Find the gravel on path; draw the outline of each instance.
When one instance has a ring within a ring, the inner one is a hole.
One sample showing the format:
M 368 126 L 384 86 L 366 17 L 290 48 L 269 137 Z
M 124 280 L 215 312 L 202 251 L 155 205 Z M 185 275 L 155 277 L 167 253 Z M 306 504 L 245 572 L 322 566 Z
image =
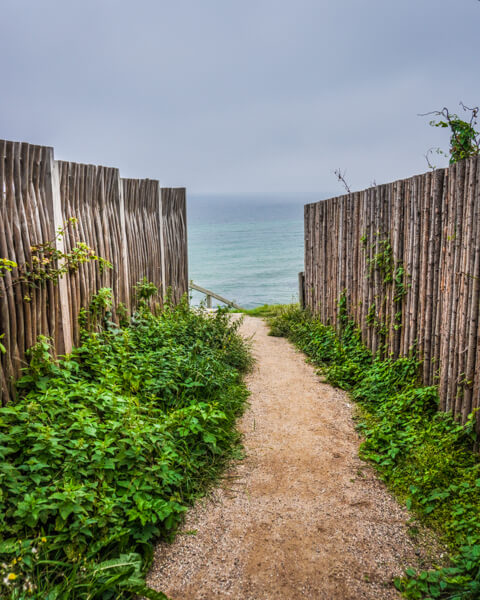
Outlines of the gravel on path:
M 396 503 L 371 467 L 358 458 L 359 437 L 354 428 L 351 402 L 346 394 L 321 382 L 314 369 L 285 339 L 270 337 L 263 320 L 246 316 L 241 329 L 243 336 L 252 337 L 256 368 L 247 378 L 251 405 L 241 420 L 246 457 L 232 465 L 223 478 L 219 487 L 190 511 L 174 544 L 159 543 L 147 583 L 175 600 L 205 600 L 224 599 L 247 600 L 309 599 L 322 600 L 375 600 L 400 598 L 391 581 L 407 567 L 429 564 L 428 552 L 408 535 L 408 513 Z

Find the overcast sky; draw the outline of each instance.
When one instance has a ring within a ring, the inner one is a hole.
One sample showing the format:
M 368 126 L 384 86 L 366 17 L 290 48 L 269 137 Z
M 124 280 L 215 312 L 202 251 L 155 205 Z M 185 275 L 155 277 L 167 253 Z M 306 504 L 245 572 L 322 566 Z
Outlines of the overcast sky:
M 171 0 L 0 0 L 0 138 L 54 146 L 57 158 L 119 167 L 123 176 L 157 178 L 166 186 L 185 186 L 192 192 L 342 192 L 331 171 L 340 166 L 353 188 L 359 189 L 428 170 L 424 155 L 430 146 L 448 147 L 448 133 L 428 126 L 428 120 L 416 114 L 447 106 L 456 111 L 460 100 L 469 105 L 480 105 L 480 4 L 479 0 Z

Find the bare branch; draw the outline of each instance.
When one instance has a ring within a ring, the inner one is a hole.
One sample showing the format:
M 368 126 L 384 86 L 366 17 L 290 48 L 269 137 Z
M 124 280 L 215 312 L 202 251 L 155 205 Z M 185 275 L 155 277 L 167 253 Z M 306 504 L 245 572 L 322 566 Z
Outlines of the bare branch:
M 476 124 L 476 120 L 480 107 L 475 107 L 471 108 L 467 106 L 461 101 L 460 104 L 463 109 L 467 112 L 469 111 L 471 112 L 471 116 L 469 124 L 472 126 Z
M 436 170 L 436 166 L 431 163 L 429 157 L 429 155 L 436 149 L 433 147 L 431 147 L 426 153 L 424 156 L 427 162 L 429 168 L 433 170 Z M 437 151 L 438 153 L 438 148 Z
M 336 176 L 338 181 L 342 183 L 348 193 L 351 193 L 351 190 L 348 184 L 345 179 L 346 170 L 342 173 L 341 169 L 337 169 L 333 171 L 335 175 Z
M 418 116 L 428 116 L 430 115 L 443 116 L 448 119 L 450 118 L 450 114 L 448 109 L 449 108 L 445 107 L 443 109 L 439 111 L 439 110 L 431 111 L 424 113 L 420 113 L 416 115 Z

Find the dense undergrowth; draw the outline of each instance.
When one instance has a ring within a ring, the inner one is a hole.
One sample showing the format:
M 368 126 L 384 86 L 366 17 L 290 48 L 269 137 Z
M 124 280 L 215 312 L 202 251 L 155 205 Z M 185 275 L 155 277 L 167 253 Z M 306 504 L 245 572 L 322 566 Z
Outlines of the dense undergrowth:
M 22 393 L 16 402 L 0 409 L 0 597 L 7 599 L 127 599 L 139 594 L 151 598 L 166 598 L 163 594 L 146 589 L 144 575 L 151 559 L 153 540 L 172 538 L 189 504 L 206 490 L 231 455 L 241 450 L 235 421 L 245 405 L 247 392 L 240 375 L 252 364 L 249 349 L 224 311 L 213 316 L 190 310 L 185 302 L 176 308 L 168 307 L 156 316 L 143 307 L 128 326 L 91 333 L 84 332 L 81 346 L 57 363 L 50 358 L 48 342 L 43 339 L 31 351 L 31 367 L 17 384 Z
M 396 585 L 408 599 L 438 598 L 454 600 L 472 600 L 480 598 L 480 459 L 472 450 L 475 437 L 473 416 L 464 427 L 454 421 L 450 415 L 437 411 L 438 396 L 436 387 L 419 387 L 417 377 L 418 365 L 413 358 L 402 358 L 395 361 L 373 357 L 363 345 L 355 325 L 343 314 L 342 332 L 337 335 L 335 331 L 296 307 L 285 307 L 270 319 L 271 334 L 288 337 L 318 365 L 330 383 L 349 391 L 360 407 L 358 427 L 364 437 L 360 455 L 373 463 L 386 483 L 420 520 L 437 531 L 450 550 L 451 558 L 449 565 L 423 572 L 407 571 L 404 578 L 396 581 Z

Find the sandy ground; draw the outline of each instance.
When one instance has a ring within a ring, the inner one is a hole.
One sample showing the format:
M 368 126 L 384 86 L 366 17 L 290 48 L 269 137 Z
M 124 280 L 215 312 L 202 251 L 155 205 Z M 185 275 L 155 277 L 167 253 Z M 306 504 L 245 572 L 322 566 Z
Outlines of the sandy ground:
M 218 489 L 188 513 L 182 531 L 172 545 L 162 543 L 157 547 L 148 583 L 175 600 L 209 600 L 218 599 L 259 600 L 308 598 L 322 600 L 374 600 L 400 598 L 391 582 L 408 565 L 417 566 L 430 563 L 426 554 L 408 535 L 407 513 L 393 499 L 370 467 L 358 458 L 359 437 L 354 429 L 351 404 L 346 394 L 322 383 L 312 367 L 285 339 L 269 337 L 263 320 L 247 317 L 242 326 L 243 335 L 252 337 L 257 366 L 247 380 L 251 395 L 251 406 L 241 421 L 247 458 L 231 466 Z

